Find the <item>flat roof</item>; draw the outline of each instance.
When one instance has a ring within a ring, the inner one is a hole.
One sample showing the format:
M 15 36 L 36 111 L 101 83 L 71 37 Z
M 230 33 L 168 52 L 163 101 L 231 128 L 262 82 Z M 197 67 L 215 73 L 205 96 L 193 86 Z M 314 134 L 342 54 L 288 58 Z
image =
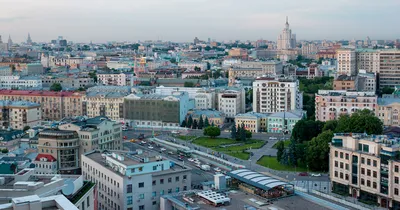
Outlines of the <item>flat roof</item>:
M 275 187 L 285 185 L 293 185 L 289 183 L 279 180 L 257 172 L 252 171 L 248 169 L 238 169 L 240 170 L 235 170 L 227 173 L 228 177 L 229 176 L 245 183 L 264 190 L 267 191 Z

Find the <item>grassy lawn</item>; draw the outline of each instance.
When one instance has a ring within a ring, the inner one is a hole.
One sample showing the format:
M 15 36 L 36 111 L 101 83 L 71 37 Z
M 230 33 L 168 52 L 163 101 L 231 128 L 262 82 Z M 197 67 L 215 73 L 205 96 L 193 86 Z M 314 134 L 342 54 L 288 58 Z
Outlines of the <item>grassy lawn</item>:
M 180 135 L 178 136 L 177 137 L 177 138 L 182 140 L 187 141 L 192 139 L 196 137 L 194 136 L 184 136 Z
M 285 140 L 284 143 L 284 147 L 287 148 L 289 146 L 290 142 L 290 140 Z M 275 143 L 272 148 L 276 149 L 277 145 L 277 144 L 279 141 Z
M 263 156 L 260 160 L 257 161 L 257 164 L 276 170 L 285 171 L 292 171 L 303 172 L 307 172 L 307 169 L 305 165 L 303 164 L 299 164 L 299 166 L 295 168 L 295 167 L 283 165 L 278 162 L 276 158 L 276 157 Z
M 216 138 L 214 139 L 206 137 L 201 137 L 193 141 L 193 143 L 209 148 L 213 149 L 213 150 L 227 154 L 240 159 L 247 160 L 249 159 L 250 155 L 250 153 L 246 152 L 243 151 L 250 148 L 255 149 L 257 149 L 263 146 L 264 142 L 260 140 L 247 140 L 244 145 L 233 146 L 225 147 L 220 147 L 221 145 L 230 144 L 234 144 L 241 143 L 240 141 L 232 140 L 234 139 L 222 138 Z

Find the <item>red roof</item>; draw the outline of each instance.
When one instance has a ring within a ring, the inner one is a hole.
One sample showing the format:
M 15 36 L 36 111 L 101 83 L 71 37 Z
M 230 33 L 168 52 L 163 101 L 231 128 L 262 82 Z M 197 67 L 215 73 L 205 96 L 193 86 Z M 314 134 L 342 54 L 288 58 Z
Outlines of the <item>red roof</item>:
M 0 95 L 16 95 L 23 96 L 27 95 L 38 96 L 42 96 L 57 97 L 55 96 L 62 97 L 69 97 L 73 96 L 74 92 L 70 91 L 61 92 L 49 91 L 39 91 L 21 90 L 0 90 Z
M 38 154 L 36 158 L 35 157 L 35 161 L 40 161 L 41 158 L 46 158 L 47 160 L 47 162 L 55 162 L 56 160 L 52 155 L 48 154 Z

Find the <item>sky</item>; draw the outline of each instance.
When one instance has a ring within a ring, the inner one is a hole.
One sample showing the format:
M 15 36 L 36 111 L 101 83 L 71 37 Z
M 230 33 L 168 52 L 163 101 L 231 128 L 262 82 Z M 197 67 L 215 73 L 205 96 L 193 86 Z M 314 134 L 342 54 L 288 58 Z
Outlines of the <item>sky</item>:
M 25 41 L 29 32 L 33 40 L 40 42 L 55 39 L 59 36 L 64 36 L 67 40 L 77 42 L 91 42 L 153 40 L 192 41 L 196 36 L 205 41 L 209 38 L 220 41 L 237 40 L 252 40 L 263 39 L 276 41 L 278 35 L 284 27 L 286 15 L 288 16 L 290 27 L 296 35 L 298 40 L 315 40 L 365 39 L 367 35 L 372 39 L 393 39 L 400 38 L 399 16 L 400 0 L 254 0 L 1 0 L 0 25 L 0 32 L 3 42 L 7 41 L 9 33 L 14 42 Z

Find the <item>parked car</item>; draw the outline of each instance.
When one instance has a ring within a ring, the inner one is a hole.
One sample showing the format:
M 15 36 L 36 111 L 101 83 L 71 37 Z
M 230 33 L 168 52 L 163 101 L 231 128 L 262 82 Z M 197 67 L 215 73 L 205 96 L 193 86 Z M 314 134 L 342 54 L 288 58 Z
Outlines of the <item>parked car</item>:
M 316 177 L 320 177 L 322 175 L 320 173 L 316 174 L 312 173 L 314 174 L 311 174 L 311 176 Z
M 297 175 L 301 176 L 308 176 L 308 173 L 306 172 L 302 172 Z
M 277 140 L 277 138 L 275 137 L 269 137 L 269 140 Z
M 152 146 L 148 146 L 149 149 L 154 149 L 154 147 Z
M 221 169 L 218 167 L 217 167 L 213 169 L 215 170 L 213 171 L 220 172 L 221 172 Z
M 164 151 L 166 151 L 166 149 L 164 148 L 159 149 L 163 152 Z
M 195 160 L 191 158 L 188 159 L 189 162 L 193 162 Z

